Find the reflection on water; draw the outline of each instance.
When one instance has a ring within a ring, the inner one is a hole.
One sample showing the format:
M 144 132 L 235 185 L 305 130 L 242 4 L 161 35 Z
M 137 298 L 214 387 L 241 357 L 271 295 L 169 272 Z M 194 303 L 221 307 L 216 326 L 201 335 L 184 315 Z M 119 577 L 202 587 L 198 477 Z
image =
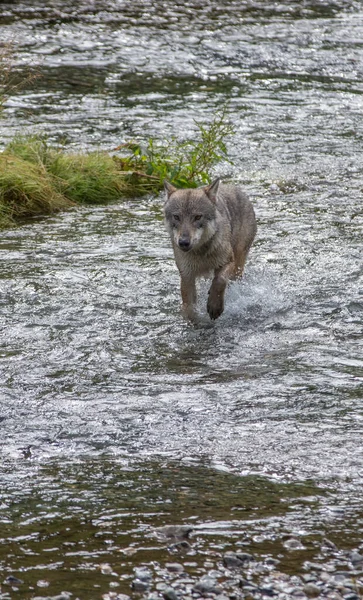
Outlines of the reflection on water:
M 329 522 L 328 493 L 312 485 L 274 483 L 261 477 L 240 477 L 201 466 L 189 466 L 178 463 L 148 462 L 140 464 L 123 461 L 88 461 L 70 463 L 53 461 L 44 467 L 28 464 L 20 478 L 12 472 L 12 464 L 8 465 L 8 491 L 3 495 L 0 544 L 0 564 L 5 572 L 19 573 L 23 581 L 21 586 L 22 598 L 31 598 L 38 581 L 47 581 L 51 595 L 65 589 L 84 598 L 109 590 L 110 581 L 118 581 L 119 591 L 129 594 L 134 564 L 163 564 L 173 559 L 173 551 L 169 544 L 155 535 L 155 528 L 166 525 L 187 524 L 193 528 L 189 547 L 176 551 L 178 560 L 193 561 L 189 571 L 196 574 L 207 557 L 218 562 L 222 551 L 247 547 L 262 558 L 281 556 L 282 544 L 292 534 L 302 538 L 305 548 L 291 556 L 280 567 L 292 573 L 306 560 L 318 557 L 321 540 L 327 534 L 341 546 L 358 541 L 351 532 L 347 535 L 349 515 L 343 512 L 334 519 L 334 530 Z
M 79 148 L 111 148 L 133 136 L 194 135 L 194 119 L 210 119 L 216 108 L 228 100 L 237 135 L 228 144 L 235 166 L 219 165 L 217 173 L 243 183 L 255 205 L 259 227 L 243 281 L 230 285 L 224 316 L 212 325 L 204 313 L 208 284 L 201 282 L 200 305 L 202 316 L 196 327 L 184 322 L 180 314 L 179 280 L 162 222 L 162 196 L 112 206 L 80 209 L 3 232 L 0 241 L 0 417 L 1 431 L 0 504 L 4 511 L 0 564 L 12 570 L 30 565 L 28 586 L 36 581 L 35 567 L 43 564 L 57 591 L 75 568 L 74 590 L 86 585 L 86 571 L 91 590 L 98 584 L 95 568 L 101 562 L 120 563 L 123 545 L 141 546 L 149 561 L 165 552 L 147 536 L 156 524 L 194 520 L 201 535 L 194 543 L 233 544 L 244 530 L 250 545 L 266 526 L 274 534 L 254 551 L 275 554 L 284 532 L 294 532 L 298 522 L 312 538 L 307 552 L 315 552 L 313 533 L 336 535 L 347 545 L 355 543 L 354 531 L 359 531 L 362 467 L 363 291 L 361 254 L 363 167 L 360 159 L 362 135 L 362 66 L 363 13 L 360 2 L 208 2 L 77 2 L 13 3 L 0 3 L 1 41 L 16 40 L 15 56 L 18 72 L 29 60 L 42 74 L 33 87 L 10 96 L 0 125 L 3 144 L 20 130 L 46 131 L 51 138 Z M 127 591 L 132 560 L 127 566 L 123 591 Z M 294 495 L 299 483 L 311 481 L 311 490 L 304 486 Z

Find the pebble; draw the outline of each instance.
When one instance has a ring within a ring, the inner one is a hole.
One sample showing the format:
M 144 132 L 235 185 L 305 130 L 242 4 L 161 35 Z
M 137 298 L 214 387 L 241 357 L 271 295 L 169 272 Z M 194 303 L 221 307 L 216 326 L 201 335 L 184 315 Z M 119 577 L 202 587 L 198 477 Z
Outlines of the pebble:
M 286 549 L 291 550 L 298 550 L 303 549 L 305 548 L 301 541 L 293 538 L 292 538 L 283 542 L 283 545 Z
M 137 566 L 134 570 L 135 579 L 144 582 L 148 582 L 152 579 L 152 575 L 151 571 L 147 568 L 137 568 Z
M 269 557 L 265 560 L 265 564 L 268 566 L 274 567 L 275 566 L 281 562 L 277 559 L 275 559 L 271 557 Z
M 150 586 L 150 585 L 149 581 L 144 581 L 137 579 L 135 579 L 132 583 L 132 587 L 135 592 L 142 593 L 147 591 Z
M 306 595 L 310 598 L 314 598 L 320 594 L 321 590 L 321 588 L 316 585 L 314 584 L 316 583 L 306 583 L 308 584 L 304 585 L 303 589 Z
M 19 585 L 23 583 L 23 580 L 20 579 L 14 576 L 10 575 L 5 579 L 3 583 L 6 585 L 9 585 L 14 586 Z
M 237 552 L 236 554 L 237 558 L 243 562 L 249 562 L 254 560 L 254 559 L 253 555 L 245 552 Z
M 223 590 L 217 584 L 215 579 L 208 576 L 203 576 L 194 586 L 192 591 L 198 592 L 202 595 L 215 594 L 221 594 Z
M 33 597 L 33 599 L 31 600 L 71 600 L 71 594 L 70 594 L 66 592 L 62 592 L 62 593 L 55 596 L 49 596 L 43 597 L 45 596 L 39 596 Z
M 189 538 L 190 534 L 193 530 L 193 528 L 189 526 L 176 526 L 172 525 L 170 526 L 166 526 L 155 529 L 156 536 L 160 539 L 164 539 L 170 541 L 181 541 L 185 540 Z
M 39 587 L 46 588 L 44 587 L 49 587 L 49 581 L 45 580 L 38 580 L 37 582 L 37 586 Z
M 315 582 L 317 579 L 317 575 L 312 573 L 307 573 L 309 574 L 303 574 L 302 577 L 303 581 L 307 582 L 305 583 Z
M 165 566 L 168 571 L 175 573 L 182 573 L 184 572 L 184 568 L 182 564 L 176 563 L 166 563 Z
M 281 193 L 281 189 L 279 187 L 276 183 L 272 183 L 269 188 L 269 192 L 272 194 L 277 194 Z
M 223 563 L 226 568 L 231 569 L 238 568 L 242 568 L 244 563 L 237 557 L 236 553 L 232 552 L 226 552 L 224 555 L 223 559 Z
M 174 589 L 172 588 L 166 588 L 163 592 L 163 596 L 165 600 L 178 600 L 178 595 Z
M 327 538 L 323 538 L 323 545 L 321 546 L 325 547 L 324 546 L 331 549 L 336 551 L 337 550 L 337 546 L 330 540 Z
M 357 552 L 351 552 L 349 556 L 349 558 L 353 565 L 358 565 L 363 563 L 363 555 L 362 555 Z
M 260 589 L 259 587 L 259 592 L 264 596 L 272 597 L 277 595 L 277 592 L 271 587 L 261 587 Z
M 313 583 L 307 583 L 303 588 L 304 593 L 310 598 L 313 598 L 319 595 L 322 589 Z

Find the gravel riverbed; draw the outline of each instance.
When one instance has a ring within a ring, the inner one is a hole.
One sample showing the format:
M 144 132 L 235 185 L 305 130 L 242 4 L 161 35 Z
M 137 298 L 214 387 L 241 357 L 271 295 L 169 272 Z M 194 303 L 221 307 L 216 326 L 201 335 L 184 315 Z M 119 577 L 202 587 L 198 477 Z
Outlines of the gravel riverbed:
M 303 546 L 299 539 L 291 538 L 284 542 L 285 553 L 279 559 L 270 557 L 262 559 L 252 554 L 244 547 L 235 551 L 219 552 L 213 549 L 203 553 L 204 557 L 198 556 L 187 527 L 175 528 L 168 527 L 165 532 L 171 543 L 166 547 L 170 556 L 170 561 L 162 563 L 158 561 L 140 564 L 133 568 L 133 573 L 116 573 L 114 568 L 106 563 L 100 565 L 102 575 L 110 577 L 110 591 L 101 595 L 102 600 L 130 600 L 135 597 L 145 600 L 196 600 L 200 598 L 215 600 L 261 600 L 272 598 L 279 600 L 319 598 L 328 600 L 360 600 L 363 596 L 363 544 L 353 550 L 342 550 L 329 540 L 323 537 L 316 562 L 307 561 L 303 563 L 299 574 L 292 575 L 278 567 L 282 562 L 286 565 Z M 20 592 L 23 582 L 16 577 L 10 576 L 4 580 L 0 600 L 10 600 L 14 591 Z M 33 600 L 77 600 L 76 596 L 66 591 L 52 596 L 42 595 L 34 591 Z M 121 593 L 117 588 L 123 586 L 128 581 L 129 593 Z M 99 597 L 96 592 L 91 600 Z

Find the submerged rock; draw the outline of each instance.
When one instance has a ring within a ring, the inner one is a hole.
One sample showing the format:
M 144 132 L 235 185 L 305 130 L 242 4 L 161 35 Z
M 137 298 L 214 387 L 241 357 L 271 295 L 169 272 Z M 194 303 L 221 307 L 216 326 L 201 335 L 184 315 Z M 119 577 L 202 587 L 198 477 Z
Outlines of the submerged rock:
M 178 595 L 174 589 L 169 587 L 168 587 L 162 593 L 165 600 L 178 600 Z
M 173 542 L 174 541 L 176 542 L 186 540 L 189 538 L 190 534 L 193 530 L 193 528 L 189 526 L 168 525 L 170 526 L 165 526 L 155 529 L 155 534 L 159 539 Z
M 146 592 L 149 588 L 150 586 L 150 582 L 148 581 L 144 581 L 137 579 L 135 579 L 132 583 L 132 588 L 135 592 L 142 593 Z
M 283 545 L 286 549 L 291 550 L 300 550 L 305 549 L 305 547 L 300 540 L 293 538 L 292 538 L 283 542 Z
M 6 585 L 16 586 L 22 584 L 23 582 L 24 581 L 12 575 L 10 575 L 5 579 L 3 583 Z
M 168 571 L 174 573 L 182 573 L 184 572 L 184 568 L 182 564 L 178 563 L 166 563 L 165 566 Z
M 229 569 L 242 568 L 245 562 L 236 556 L 238 555 L 234 552 L 229 551 L 224 554 L 223 559 L 223 563 L 225 567 Z
M 200 595 L 217 594 L 221 594 L 223 590 L 217 583 L 215 579 L 206 575 L 199 580 L 193 587 L 193 591 L 202 594 Z

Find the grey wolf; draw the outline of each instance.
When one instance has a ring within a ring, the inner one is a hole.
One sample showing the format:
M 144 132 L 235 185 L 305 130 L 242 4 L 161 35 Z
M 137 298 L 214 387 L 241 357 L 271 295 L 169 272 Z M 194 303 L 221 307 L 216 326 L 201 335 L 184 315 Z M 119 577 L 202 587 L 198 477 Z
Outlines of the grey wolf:
M 246 194 L 237 186 L 224 184 L 218 178 L 209 185 L 194 189 L 178 189 L 165 180 L 164 184 L 167 196 L 164 208 L 165 223 L 171 239 L 176 263 L 180 274 L 183 311 L 187 318 L 194 320 L 196 316 L 196 278 L 214 274 L 208 296 L 207 310 L 211 319 L 216 319 L 223 313 L 225 292 L 228 282 L 242 275 L 246 259 L 256 233 L 256 221 L 253 207 Z

